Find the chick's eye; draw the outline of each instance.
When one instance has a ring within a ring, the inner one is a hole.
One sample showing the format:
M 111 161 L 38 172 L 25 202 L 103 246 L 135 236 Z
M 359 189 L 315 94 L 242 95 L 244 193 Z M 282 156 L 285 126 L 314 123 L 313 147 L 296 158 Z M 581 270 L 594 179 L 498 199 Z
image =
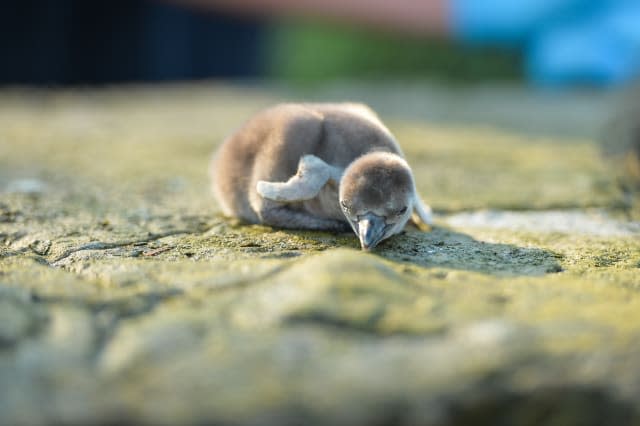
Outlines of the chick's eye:
M 406 206 L 404 207 L 397 212 L 398 215 L 402 215 L 403 214 L 407 211 L 407 207 Z
M 345 210 L 349 210 L 349 208 L 345 202 L 344 201 L 340 201 L 340 203 L 343 209 Z

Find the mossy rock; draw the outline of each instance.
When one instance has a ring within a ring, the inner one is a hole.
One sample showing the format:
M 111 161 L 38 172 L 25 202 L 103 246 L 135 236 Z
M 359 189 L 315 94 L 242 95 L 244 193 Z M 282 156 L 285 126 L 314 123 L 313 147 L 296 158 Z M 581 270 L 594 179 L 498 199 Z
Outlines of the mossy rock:
M 415 171 L 420 192 L 436 209 L 437 224 L 429 234 L 411 229 L 381 244 L 374 253 L 361 252 L 353 234 L 280 230 L 223 219 L 210 196 L 206 174 L 208 157 L 218 143 L 253 111 L 278 99 L 258 90 L 188 85 L 184 87 L 115 89 L 74 93 L 6 91 L 0 102 L 0 424 L 92 423 L 195 424 L 640 424 L 640 227 L 619 214 L 625 196 L 594 141 L 531 138 L 494 129 L 444 127 L 412 122 L 390 123 Z

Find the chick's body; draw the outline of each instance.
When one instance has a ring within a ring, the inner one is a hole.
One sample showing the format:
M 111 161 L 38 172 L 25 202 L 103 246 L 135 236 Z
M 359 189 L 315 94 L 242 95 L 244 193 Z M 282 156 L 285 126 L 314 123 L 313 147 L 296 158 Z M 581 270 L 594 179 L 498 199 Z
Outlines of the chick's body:
M 250 223 L 264 222 L 263 212 L 275 201 L 264 199 L 256 190 L 258 181 L 277 182 L 286 181 L 298 171 L 299 159 L 310 154 L 339 169 L 344 169 L 356 159 L 373 150 L 402 154 L 398 144 L 373 112 L 368 107 L 358 104 L 282 104 L 267 109 L 253 117 L 223 143 L 212 162 L 212 176 L 214 193 L 226 215 L 238 217 Z M 330 181 L 314 198 L 296 203 L 288 203 L 290 208 L 306 212 L 320 219 L 346 221 L 338 200 L 338 184 Z

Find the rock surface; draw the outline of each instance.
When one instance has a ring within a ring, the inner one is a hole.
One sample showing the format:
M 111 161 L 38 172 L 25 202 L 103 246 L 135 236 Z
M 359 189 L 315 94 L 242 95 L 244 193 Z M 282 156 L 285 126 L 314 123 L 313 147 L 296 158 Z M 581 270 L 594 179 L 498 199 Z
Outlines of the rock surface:
M 354 235 L 278 230 L 260 226 L 246 226 L 221 217 L 209 193 L 206 172 L 209 155 L 218 143 L 253 112 L 279 99 L 277 95 L 253 89 L 209 86 L 124 89 L 87 92 L 32 92 L 20 90 L 0 92 L 0 424 L 85 424 L 125 422 L 149 424 L 405 424 L 409 425 L 528 424 L 640 424 L 640 225 L 625 218 L 636 216 L 594 141 L 525 136 L 493 129 L 444 126 L 401 120 L 389 123 L 414 168 L 420 192 L 436 211 L 437 226 L 430 234 L 411 229 L 381 245 L 375 253 L 360 252 Z

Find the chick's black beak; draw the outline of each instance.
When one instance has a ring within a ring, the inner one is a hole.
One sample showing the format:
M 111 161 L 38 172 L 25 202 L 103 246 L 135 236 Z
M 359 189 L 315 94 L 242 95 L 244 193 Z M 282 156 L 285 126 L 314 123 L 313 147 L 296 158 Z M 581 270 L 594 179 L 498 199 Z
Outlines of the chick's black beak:
M 372 213 L 368 213 L 359 217 L 358 224 L 358 235 L 362 249 L 367 250 L 367 251 L 372 249 L 381 241 L 384 236 L 386 227 L 385 218 Z

